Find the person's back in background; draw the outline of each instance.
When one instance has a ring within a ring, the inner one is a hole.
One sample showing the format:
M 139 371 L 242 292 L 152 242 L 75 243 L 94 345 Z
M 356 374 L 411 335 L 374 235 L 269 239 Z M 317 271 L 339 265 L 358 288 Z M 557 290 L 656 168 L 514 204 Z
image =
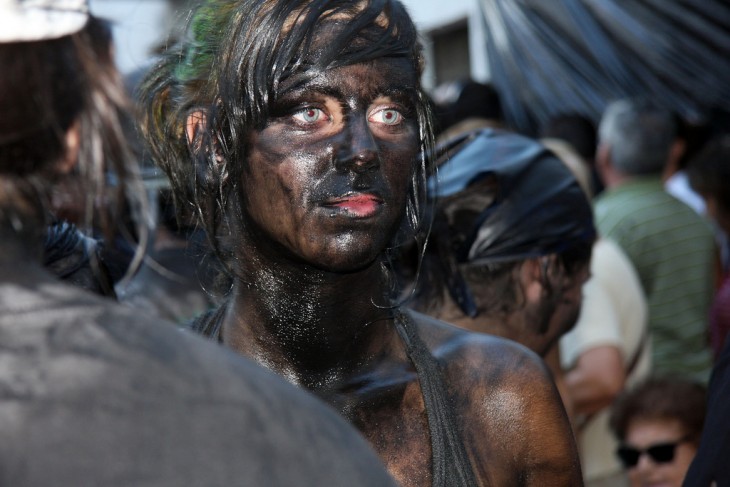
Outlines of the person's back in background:
M 718 260 L 713 231 L 710 226 L 689 207 L 664 191 L 661 175 L 672 148 L 676 129 L 673 113 L 643 100 L 620 100 L 608 106 L 599 125 L 599 147 L 597 153 L 597 165 L 606 189 L 595 201 L 596 222 L 601 235 L 617 242 L 630 258 L 637 271 L 649 303 L 649 331 L 651 335 L 653 371 L 659 374 L 670 374 L 706 382 L 713 363 L 707 338 L 708 330 L 707 319 L 714 288 Z
M 689 181 L 692 187 L 702 198 L 705 203 L 708 215 L 722 232 L 726 235 L 730 235 L 730 134 L 714 138 L 691 162 L 687 170 Z M 719 287 L 715 295 L 710 313 L 710 340 L 715 357 L 719 357 L 727 338 L 730 334 L 730 270 L 723 268 L 723 276 Z

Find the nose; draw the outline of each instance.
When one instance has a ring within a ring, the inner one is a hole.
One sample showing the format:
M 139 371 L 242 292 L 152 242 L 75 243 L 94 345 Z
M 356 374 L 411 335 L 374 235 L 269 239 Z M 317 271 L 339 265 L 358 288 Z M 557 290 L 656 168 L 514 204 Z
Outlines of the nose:
M 637 464 L 634 468 L 635 472 L 642 478 L 644 478 L 648 475 L 650 475 L 655 471 L 656 467 L 656 463 L 652 461 L 648 454 L 642 453 L 639 458 Z
M 360 173 L 372 171 L 380 165 L 378 147 L 369 126 L 365 116 L 349 116 L 342 134 L 342 140 L 337 152 L 335 166 L 338 171 L 352 171 Z

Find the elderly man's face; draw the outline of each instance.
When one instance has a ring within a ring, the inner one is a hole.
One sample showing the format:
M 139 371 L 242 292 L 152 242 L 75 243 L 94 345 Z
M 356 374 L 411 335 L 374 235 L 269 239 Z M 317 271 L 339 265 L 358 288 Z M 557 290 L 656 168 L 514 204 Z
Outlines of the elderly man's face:
M 253 240 L 290 258 L 328 270 L 345 271 L 361 268 L 373 262 L 392 238 L 402 220 L 416 155 L 419 147 L 415 105 L 416 72 L 406 59 L 380 59 L 376 61 L 331 69 L 287 90 L 270 108 L 270 115 L 266 128 L 251 134 L 248 145 L 248 159 L 242 182 L 242 199 L 246 229 Z

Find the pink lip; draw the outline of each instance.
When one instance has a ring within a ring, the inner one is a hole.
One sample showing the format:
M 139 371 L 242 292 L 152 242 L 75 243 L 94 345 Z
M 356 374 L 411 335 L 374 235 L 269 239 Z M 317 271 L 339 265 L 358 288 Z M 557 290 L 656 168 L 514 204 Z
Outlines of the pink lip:
M 373 215 L 378 209 L 382 202 L 379 198 L 371 194 L 355 194 L 353 195 L 334 199 L 327 202 L 326 206 L 340 208 L 345 210 L 349 213 L 359 217 L 367 217 Z

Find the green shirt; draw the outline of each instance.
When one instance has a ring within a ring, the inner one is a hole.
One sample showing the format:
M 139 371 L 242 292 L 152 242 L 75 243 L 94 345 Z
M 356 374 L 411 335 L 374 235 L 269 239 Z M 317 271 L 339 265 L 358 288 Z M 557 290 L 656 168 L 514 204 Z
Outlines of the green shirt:
M 688 206 L 665 192 L 660 177 L 641 177 L 606 191 L 596 199 L 595 208 L 596 223 L 600 234 L 617 242 L 627 254 L 637 270 L 649 303 L 649 329 L 652 340 L 653 373 L 664 375 L 679 376 L 704 382 L 708 381 L 712 365 L 712 357 L 708 339 L 708 318 L 709 308 L 714 292 L 715 241 L 711 225 Z

